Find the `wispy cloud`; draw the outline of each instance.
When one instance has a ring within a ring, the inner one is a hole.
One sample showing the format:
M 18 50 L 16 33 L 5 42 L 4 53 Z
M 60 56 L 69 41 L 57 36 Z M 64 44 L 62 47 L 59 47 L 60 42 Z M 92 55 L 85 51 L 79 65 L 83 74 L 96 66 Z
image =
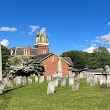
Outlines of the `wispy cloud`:
M 0 42 L 3 46 L 8 46 L 10 44 L 8 40 L 6 39 L 4 39 L 1 41 Z
M 74 46 L 77 47 L 82 47 L 83 48 L 85 46 Z
M 109 21 L 107 25 L 110 26 L 110 22 Z
M 39 31 L 45 32 L 46 30 L 46 28 L 44 27 Z
M 17 31 L 17 28 L 13 27 L 2 27 L 1 26 L 0 31 L 6 31 L 13 32 Z
M 92 41 L 94 42 L 102 44 L 110 45 L 110 33 L 107 34 L 99 37 L 96 37 L 96 39 Z
M 31 30 L 29 33 L 29 35 L 33 35 L 35 31 L 36 32 L 40 27 L 35 25 L 31 25 L 29 26 Z

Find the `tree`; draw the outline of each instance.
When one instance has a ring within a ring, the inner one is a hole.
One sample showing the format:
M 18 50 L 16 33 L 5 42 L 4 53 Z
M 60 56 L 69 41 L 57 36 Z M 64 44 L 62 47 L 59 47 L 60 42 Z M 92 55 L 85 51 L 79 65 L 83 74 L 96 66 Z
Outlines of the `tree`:
M 7 62 L 10 55 L 10 50 L 4 46 L 2 44 L 1 48 L 2 54 L 2 69 L 5 70 L 6 66 L 6 62 Z
M 86 67 L 83 55 L 81 51 L 76 51 L 72 50 L 74 51 L 69 51 L 62 53 L 61 57 L 70 57 L 74 65 L 74 68 L 81 69 L 85 68 Z
M 100 47 L 96 49 L 95 49 L 93 54 L 95 58 L 95 59 L 97 62 L 97 64 L 99 68 L 103 68 L 107 65 L 109 65 L 110 67 L 110 54 L 106 48 L 104 47 Z

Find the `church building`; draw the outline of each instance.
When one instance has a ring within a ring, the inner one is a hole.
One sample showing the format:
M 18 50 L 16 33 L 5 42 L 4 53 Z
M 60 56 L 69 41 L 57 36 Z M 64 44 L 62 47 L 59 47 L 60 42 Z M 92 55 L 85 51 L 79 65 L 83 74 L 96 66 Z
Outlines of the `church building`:
M 49 43 L 48 38 L 45 32 L 46 31 L 40 31 L 36 36 L 36 40 L 34 45 L 35 46 L 31 48 L 29 45 L 26 47 L 17 47 L 11 48 L 11 59 L 17 58 L 18 59 L 26 58 L 30 58 L 34 56 L 38 56 L 36 57 L 39 58 L 39 59 L 44 66 L 45 68 L 44 76 L 51 75 L 55 73 L 58 73 L 58 62 L 60 58 L 61 61 L 62 75 L 67 75 L 69 74 L 69 70 L 73 67 L 73 64 L 70 58 L 71 57 L 61 57 L 56 54 L 52 52 L 51 54 L 49 51 Z

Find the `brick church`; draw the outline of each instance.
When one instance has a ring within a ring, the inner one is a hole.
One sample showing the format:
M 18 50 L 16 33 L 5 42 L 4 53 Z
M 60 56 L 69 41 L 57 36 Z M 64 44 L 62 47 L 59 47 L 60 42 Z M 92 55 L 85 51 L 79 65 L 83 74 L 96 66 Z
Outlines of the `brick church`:
M 46 31 L 40 31 L 36 36 L 36 41 L 33 48 L 32 49 L 29 45 L 26 47 L 15 47 L 10 49 L 11 51 L 11 59 L 17 58 L 18 59 L 26 58 L 30 58 L 34 56 L 38 56 L 36 57 L 39 58 L 42 64 L 44 65 L 45 69 L 44 76 L 51 75 L 55 73 L 58 73 L 58 63 L 59 59 L 61 60 L 62 74 L 63 75 L 67 75 L 69 74 L 69 70 L 73 67 L 73 64 L 70 58 L 71 57 L 61 57 L 58 55 L 52 52 L 51 54 L 49 51 L 49 43 L 48 38 L 45 32 Z

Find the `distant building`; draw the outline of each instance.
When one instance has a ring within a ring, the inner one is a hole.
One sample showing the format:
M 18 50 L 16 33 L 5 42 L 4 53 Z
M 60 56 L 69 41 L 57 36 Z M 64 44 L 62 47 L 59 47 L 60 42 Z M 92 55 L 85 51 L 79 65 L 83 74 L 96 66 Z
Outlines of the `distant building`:
M 14 47 L 10 49 L 11 53 L 11 58 L 15 58 L 15 57 L 19 59 L 25 58 L 29 58 L 33 56 L 36 56 L 41 54 L 45 54 L 49 53 L 49 46 L 48 37 L 47 37 L 45 32 L 44 31 L 40 31 L 36 36 L 36 41 L 33 48 L 31 48 L 29 44 L 27 47 L 23 47 L 19 46 L 18 47 Z
M 47 75 L 51 75 L 58 72 L 58 61 L 60 57 L 61 61 L 62 73 L 63 75 L 67 75 L 69 74 L 69 70 L 73 67 L 73 64 L 70 58 L 68 57 L 61 57 L 54 53 L 49 53 L 49 43 L 48 38 L 45 32 L 44 31 L 40 31 L 36 36 L 36 40 L 33 48 L 32 49 L 29 45 L 26 47 L 14 47 L 10 49 L 11 51 L 11 58 L 9 59 L 13 59 L 15 58 L 19 59 L 26 58 L 30 58 L 34 56 L 38 56 L 36 58 L 41 61 L 42 64 L 44 65 L 45 69 L 44 75 L 47 76 Z

